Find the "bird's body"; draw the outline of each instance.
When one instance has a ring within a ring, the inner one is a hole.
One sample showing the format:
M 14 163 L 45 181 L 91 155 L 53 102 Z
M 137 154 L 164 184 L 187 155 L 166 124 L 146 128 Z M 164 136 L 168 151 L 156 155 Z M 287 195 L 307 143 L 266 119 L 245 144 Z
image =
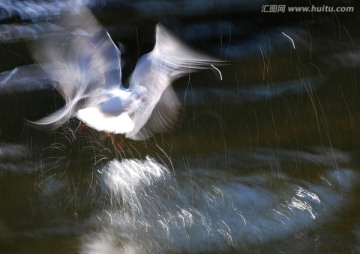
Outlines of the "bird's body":
M 41 47 L 38 43 L 33 48 L 33 56 L 47 74 L 55 81 L 54 87 L 61 94 L 65 101 L 65 106 L 52 114 L 34 123 L 39 126 L 56 128 L 60 126 L 72 117 L 76 117 L 89 126 L 97 130 L 119 134 L 124 134 L 128 138 L 136 140 L 144 139 L 150 136 L 155 132 L 161 132 L 169 129 L 176 119 L 180 104 L 171 85 L 174 80 L 197 69 L 208 68 L 217 61 L 187 48 L 166 29 L 161 25 L 157 25 L 156 32 L 156 43 L 153 50 L 140 58 L 129 80 L 129 88 L 127 89 L 121 84 L 121 63 L 120 52 L 111 39 L 109 35 L 88 9 L 84 9 L 78 13 L 69 14 L 58 24 L 64 28 L 64 32 L 54 38 L 41 41 Z

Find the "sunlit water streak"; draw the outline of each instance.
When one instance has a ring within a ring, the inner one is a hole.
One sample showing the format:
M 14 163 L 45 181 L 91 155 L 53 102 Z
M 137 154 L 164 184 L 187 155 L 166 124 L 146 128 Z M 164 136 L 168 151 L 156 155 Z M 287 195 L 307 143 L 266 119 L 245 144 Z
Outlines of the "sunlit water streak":
M 229 251 L 251 253 L 290 253 L 359 252 L 360 232 L 358 213 L 358 204 L 359 173 L 357 154 L 326 147 L 319 141 L 308 142 L 298 133 L 307 125 L 309 114 L 302 101 L 298 111 L 291 111 L 289 116 L 282 115 L 281 119 L 290 121 L 303 111 L 305 116 L 293 123 L 297 142 L 289 143 L 293 148 L 306 146 L 307 150 L 273 149 L 260 147 L 235 150 L 229 147 L 224 154 L 199 155 L 207 152 L 199 149 L 182 157 L 171 156 L 171 163 L 154 155 L 141 159 L 114 160 L 100 167 L 114 152 L 102 146 L 100 136 L 93 142 L 85 142 L 81 149 L 91 151 L 96 165 L 69 166 L 67 162 L 79 159 L 68 148 L 74 140 L 63 141 L 57 136 L 56 143 L 49 150 L 58 149 L 60 156 L 52 150 L 53 158 L 30 160 L 25 146 L 0 144 L 0 252 L 25 253 L 30 250 L 17 251 L 28 240 L 30 249 L 39 252 L 45 249 L 63 254 L 70 247 L 72 252 L 91 253 L 149 253 Z M 186 105 L 207 105 L 210 97 L 222 107 L 228 103 L 254 102 L 265 101 L 276 104 L 278 100 L 289 95 L 311 98 L 320 131 L 312 136 L 313 122 L 308 130 L 312 139 L 331 127 L 337 131 L 327 134 L 329 141 L 335 141 L 339 136 L 341 146 L 349 142 L 357 149 L 358 132 L 344 129 L 341 124 L 357 128 L 357 95 L 355 70 L 351 73 L 355 78 L 355 83 L 347 79 L 348 72 L 338 72 L 339 68 L 355 68 L 359 67 L 358 41 L 344 32 L 348 24 L 342 24 L 337 15 L 329 18 L 335 23 L 323 26 L 332 32 L 311 30 L 311 24 L 304 22 L 303 31 L 287 23 L 282 27 L 262 31 L 257 24 L 234 20 L 209 23 L 178 25 L 175 30 L 189 40 L 214 39 L 216 45 L 212 52 L 232 58 L 246 57 L 255 52 L 261 57 L 255 59 L 256 68 L 241 62 L 248 70 L 240 72 L 238 65 L 223 75 L 225 80 L 234 74 L 249 75 L 260 65 L 264 80 L 254 80 L 255 86 L 250 86 L 251 78 L 243 77 L 227 87 L 224 82 L 217 88 L 208 88 L 204 91 L 195 87 L 179 94 L 186 99 Z M 8 23 L 0 25 L 0 39 L 3 44 L 39 38 L 41 34 L 50 37 L 52 32 L 62 32 L 50 22 L 58 12 L 73 8 L 72 1 L 26 1 L 1 1 L 0 19 L 5 20 L 15 17 L 35 23 Z M 177 16 L 202 14 L 214 1 L 204 1 L 202 6 L 191 5 L 195 8 L 177 8 L 175 2 L 170 12 L 156 1 L 128 1 L 128 6 L 148 17 L 163 14 Z M 283 67 L 275 59 L 275 50 L 279 48 L 289 56 Z M 256 121 L 266 114 L 256 116 L 255 129 L 265 125 L 256 135 L 265 135 L 266 121 Z M 241 126 L 253 123 L 236 119 L 236 129 L 230 129 L 231 140 Z M 282 133 L 281 123 L 274 126 L 274 131 L 280 133 L 282 139 L 293 138 L 287 132 Z M 349 112 L 339 112 L 346 120 L 331 115 L 339 111 L 339 104 L 348 107 Z M 283 69 L 284 82 L 267 69 L 275 67 L 277 71 Z M 263 1 L 257 1 L 252 7 L 247 0 L 246 6 L 255 8 L 257 18 Z M 294 76 L 287 74 L 295 61 L 298 73 Z M 310 56 L 310 63 L 303 57 L 296 62 L 298 51 Z M 296 51 L 282 33 L 290 35 L 296 45 Z M 47 77 L 38 75 L 39 84 L 43 86 Z M 344 91 L 343 100 L 330 95 Z M 277 147 L 277 141 L 267 137 L 270 146 Z M 176 145 L 186 146 L 192 135 Z M 86 2 L 100 5 L 108 1 L 98 0 Z M 269 107 L 271 112 L 280 110 L 281 105 Z M 225 111 L 216 111 L 217 116 L 221 119 Z M 26 79 L 18 79 L 18 84 L 28 83 Z M 308 143 L 319 144 L 317 148 L 308 147 Z M 324 113 L 321 109 L 334 104 Z M 58 243 L 66 237 L 64 246 Z M 134 151 L 134 156 L 123 157 L 142 157 Z M 328 98 L 324 102 L 317 95 Z M 329 80 L 340 83 L 334 86 Z M 219 36 L 222 43 L 219 51 Z M 218 136 L 214 142 L 222 141 Z M 219 12 L 229 10 L 218 8 Z M 126 27 L 134 24 L 123 23 Z M 174 142 L 165 137 L 166 142 Z
M 331 148 L 321 147 L 306 152 L 282 149 L 257 148 L 236 150 L 230 149 L 224 154 L 214 154 L 192 157 L 173 157 L 164 161 L 159 157 L 148 156 L 142 159 L 114 159 L 102 166 L 94 166 L 90 172 L 81 173 L 81 169 L 62 171 L 52 169 L 50 164 L 32 163 L 28 161 L 26 147 L 19 145 L 1 145 L 2 152 L 0 180 L 4 183 L 13 177 L 36 188 L 36 195 L 29 193 L 24 186 L 8 186 L 2 193 L 15 193 L 24 200 L 7 201 L 13 212 L 22 207 L 30 195 L 32 196 L 31 206 L 33 211 L 27 219 L 24 213 L 17 220 L 16 225 L 33 225 L 16 231 L 12 234 L 12 217 L 8 218 L 3 214 L 2 228 L 0 232 L 1 239 L 23 238 L 36 239 L 73 234 L 79 235 L 79 243 L 74 246 L 82 253 L 146 253 L 250 251 L 257 249 L 266 249 L 267 244 L 285 241 L 292 238 L 297 231 L 304 235 L 293 244 L 300 244 L 303 250 L 312 249 L 313 240 L 306 240 L 306 232 L 317 231 L 328 223 L 340 220 L 339 212 L 350 205 L 360 177 L 356 170 L 352 168 L 353 156 L 349 153 Z
M 199 1 L 195 5 L 191 0 L 179 2 L 171 2 L 167 3 L 167 8 L 165 8 L 161 1 L 157 0 L 145 1 L 134 1 L 130 2 L 125 0 L 49 0 L 27 1 L 3 0 L 0 5 L 0 21 L 12 18 L 17 15 L 22 19 L 35 21 L 48 18 L 50 16 L 58 15 L 60 12 L 69 10 L 80 5 L 95 6 L 120 5 L 128 8 L 131 7 L 142 13 L 144 15 L 151 16 L 165 14 L 170 7 L 173 11 L 173 14 L 180 15 L 194 15 L 201 14 L 207 11 L 212 10 L 215 3 L 218 5 L 218 10 L 220 13 L 229 11 L 235 8 L 241 8 L 244 10 L 252 10 L 261 8 L 261 4 L 267 1 L 263 0 L 254 1 L 251 5 L 246 1 L 232 0 L 225 3 L 221 3 L 214 1 Z M 185 6 L 188 12 L 183 12 Z
M 70 10 L 75 8 L 83 4 L 87 4 L 89 1 L 78 0 L 72 1 L 67 0 L 63 1 L 56 0 L 44 1 L 43 0 L 37 1 L 25 1 L 3 0 L 0 5 L 0 21 L 10 19 L 16 17 L 20 17 L 20 19 L 25 20 L 37 21 L 51 18 L 53 16 L 58 16 L 61 12 Z
M 317 225 L 333 219 L 334 213 L 346 203 L 354 185 L 358 181 L 359 175 L 349 168 L 324 170 L 322 175 L 314 180 L 297 179 L 279 169 L 277 173 L 270 170 L 258 171 L 244 175 L 235 175 L 223 172 L 221 168 L 213 169 L 193 167 L 174 172 L 152 158 L 148 157 L 143 160 L 126 159 L 120 162 L 116 160 L 110 162 L 100 171 L 98 176 L 101 180 L 103 210 L 96 214 L 91 221 L 97 226 L 98 230 L 83 237 L 81 249 L 83 253 L 112 253 L 129 251 L 129 253 L 205 252 L 214 251 L 244 250 L 254 246 L 285 238 L 295 231 L 315 229 Z M 104 199 L 108 199 L 108 205 L 104 205 Z

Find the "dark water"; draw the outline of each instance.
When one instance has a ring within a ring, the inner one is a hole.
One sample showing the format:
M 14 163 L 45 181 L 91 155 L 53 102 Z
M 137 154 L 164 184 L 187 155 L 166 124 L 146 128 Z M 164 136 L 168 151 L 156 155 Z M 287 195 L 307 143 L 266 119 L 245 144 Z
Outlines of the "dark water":
M 215 57 L 228 60 L 228 64 L 221 66 L 222 81 L 216 71 L 208 70 L 190 75 L 175 82 L 174 86 L 183 105 L 178 125 L 169 133 L 159 134 L 146 141 L 136 142 L 128 140 L 122 150 L 117 149 L 110 140 L 104 142 L 100 133 L 75 134 L 76 120 L 72 120 L 62 128 L 52 132 L 34 129 L 26 125 L 24 119 L 37 119 L 51 112 L 64 102 L 53 90 L 14 93 L 1 92 L 0 98 L 0 253 L 219 253 L 356 253 L 360 252 L 359 189 L 360 176 L 359 165 L 360 124 L 359 79 L 360 54 L 359 7 L 357 2 L 348 1 L 320 3 L 335 6 L 354 6 L 353 13 L 261 13 L 262 4 L 274 5 L 278 2 L 247 3 L 239 1 L 222 4 L 211 1 L 186 2 L 115 2 L 95 1 L 89 4 L 100 21 L 105 25 L 113 39 L 124 47 L 124 83 L 140 56 L 152 49 L 155 25 L 159 20 L 190 45 Z M 51 35 L 55 28 L 51 24 L 58 12 L 70 7 L 65 2 L 37 3 L 22 1 L 12 5 L 8 1 L 0 12 L 1 21 L 0 70 L 5 71 L 33 63 L 27 48 L 30 40 Z M 21 8 L 20 4 L 29 4 L 30 8 Z M 302 5 L 293 1 L 292 6 Z

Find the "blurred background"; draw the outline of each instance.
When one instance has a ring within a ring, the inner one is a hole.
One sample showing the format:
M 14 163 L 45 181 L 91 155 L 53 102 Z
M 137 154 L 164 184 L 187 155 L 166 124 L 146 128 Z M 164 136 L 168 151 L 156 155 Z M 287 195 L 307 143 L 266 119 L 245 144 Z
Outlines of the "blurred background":
M 360 251 L 359 184 L 360 104 L 359 100 L 360 36 L 359 17 L 360 5 L 358 1 L 247 1 L 241 0 L 211 1 L 122 1 L 110 0 L 56 1 L 5 0 L 0 5 L 0 73 L 0 111 L 0 253 L 156 253 L 213 253 L 356 253 Z M 74 133 L 78 121 L 72 120 L 57 131 L 45 131 L 32 128 L 26 124 L 26 119 L 36 120 L 54 111 L 65 103 L 45 79 L 43 90 L 15 92 L 10 89 L 9 70 L 34 63 L 29 51 L 29 44 L 60 32 L 56 22 L 63 14 L 82 5 L 88 6 L 122 52 L 123 80 L 125 85 L 139 57 L 151 51 L 154 45 L 156 24 L 160 22 L 191 47 L 227 63 L 219 68 L 223 78 L 214 70 L 205 70 L 179 79 L 173 85 L 182 104 L 179 122 L 171 132 L 157 135 L 148 140 L 138 142 L 126 140 L 123 150 L 116 149 L 111 140 L 102 141 L 101 134 L 92 131 L 86 134 Z M 313 7 L 324 8 L 309 12 L 291 12 L 290 7 Z M 325 7 L 351 7 L 350 11 L 324 12 Z

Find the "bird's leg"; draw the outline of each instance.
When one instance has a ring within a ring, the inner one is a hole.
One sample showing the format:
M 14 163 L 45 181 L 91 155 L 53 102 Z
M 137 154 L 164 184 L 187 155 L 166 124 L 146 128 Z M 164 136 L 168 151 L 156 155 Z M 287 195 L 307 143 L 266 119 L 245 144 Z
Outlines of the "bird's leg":
M 122 149 L 125 145 L 125 141 L 124 137 L 126 137 L 122 134 L 114 134 L 113 137 L 113 143 L 118 149 Z
M 114 146 L 118 149 L 122 149 L 125 145 L 125 141 L 124 137 L 126 137 L 122 134 L 116 134 L 109 132 L 103 132 L 102 136 L 102 141 L 105 142 L 111 138 L 111 140 Z M 80 122 L 78 126 L 76 127 L 75 132 L 86 133 L 90 133 L 91 128 L 85 124 L 81 122 Z
M 105 141 L 107 141 L 112 135 L 112 133 L 110 132 L 105 132 L 102 136 L 102 140 Z
M 122 134 L 114 134 L 110 132 L 105 132 L 102 136 L 102 140 L 105 141 L 107 141 L 110 137 L 113 144 L 116 148 L 121 149 L 123 148 L 125 144 L 124 135 Z
M 85 133 L 89 133 L 90 131 L 90 127 L 85 124 L 81 122 L 80 122 L 78 126 L 75 128 L 75 132 Z

